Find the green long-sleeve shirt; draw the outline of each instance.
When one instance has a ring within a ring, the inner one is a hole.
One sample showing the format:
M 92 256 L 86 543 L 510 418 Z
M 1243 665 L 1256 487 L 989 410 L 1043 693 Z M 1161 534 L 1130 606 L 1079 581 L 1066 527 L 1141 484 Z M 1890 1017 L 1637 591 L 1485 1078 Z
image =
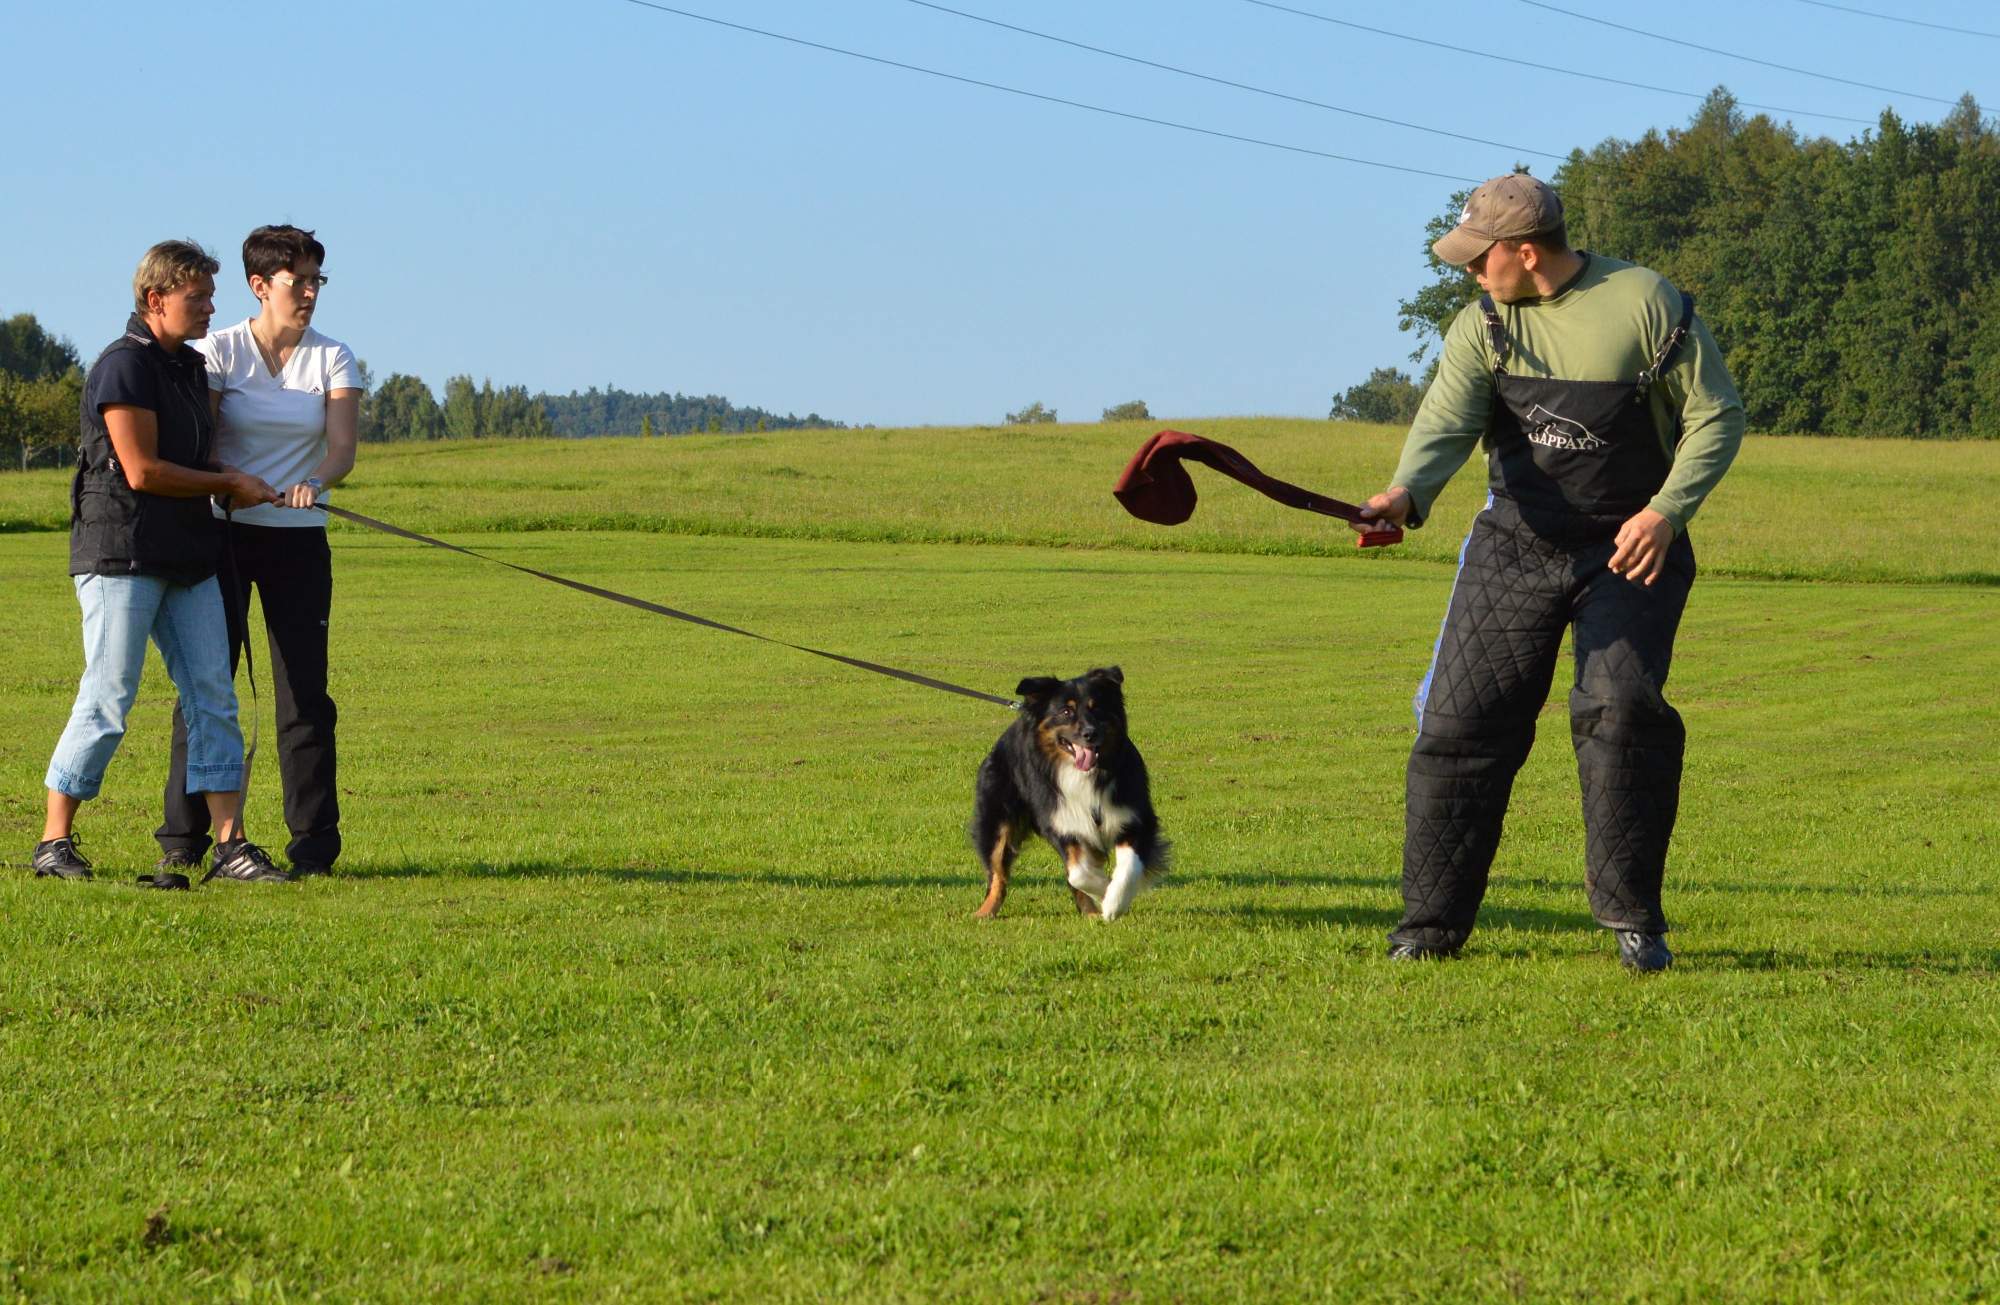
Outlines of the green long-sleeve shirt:
M 1681 317 L 1681 295 L 1659 274 L 1637 265 L 1585 252 L 1583 269 L 1553 296 L 1497 306 L 1511 345 L 1507 365 L 1509 374 L 1577 381 L 1635 380 L 1652 362 Z M 1654 424 L 1672 465 L 1668 478 L 1648 505 L 1681 532 L 1734 459 L 1744 431 L 1745 412 L 1716 343 L 1698 315 L 1674 362 L 1649 394 Z M 1498 401 L 1492 377 L 1494 354 L 1478 302 L 1462 310 L 1448 329 L 1439 368 L 1409 432 L 1392 484 L 1404 486 L 1412 496 L 1408 525 L 1421 526 L 1443 485 L 1464 463 L 1487 428 L 1491 406 Z

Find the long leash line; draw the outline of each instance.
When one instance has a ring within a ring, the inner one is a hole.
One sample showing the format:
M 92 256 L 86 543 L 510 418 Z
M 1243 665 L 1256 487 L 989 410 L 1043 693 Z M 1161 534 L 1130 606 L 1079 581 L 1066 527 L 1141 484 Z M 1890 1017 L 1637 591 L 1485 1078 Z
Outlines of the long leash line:
M 774 644 L 910 683 L 998 705 L 1014 711 L 1020 704 L 1016 701 L 913 672 L 778 639 L 673 608 L 494 557 L 321 501 L 316 506 L 322 511 L 376 531 L 486 561 L 593 596 L 685 622 Z

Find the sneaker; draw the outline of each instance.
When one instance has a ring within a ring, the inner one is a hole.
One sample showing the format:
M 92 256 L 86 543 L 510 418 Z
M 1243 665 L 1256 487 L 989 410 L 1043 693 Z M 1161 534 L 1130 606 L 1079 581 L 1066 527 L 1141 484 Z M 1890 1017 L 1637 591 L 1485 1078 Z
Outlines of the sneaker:
M 333 867 L 325 863 L 306 860 L 294 860 L 290 867 L 290 873 L 295 880 L 315 876 L 331 876 Z
M 53 877 L 69 880 L 87 881 L 92 879 L 91 863 L 79 852 L 76 838 L 72 836 L 39 842 L 34 849 L 32 864 L 36 877 Z
M 199 853 L 186 848 L 174 848 L 166 851 L 156 863 L 155 870 L 159 872 L 183 872 L 200 867 L 202 857 Z
M 293 876 L 276 866 L 264 849 L 247 839 L 239 839 L 224 843 L 218 843 L 212 851 L 210 868 L 203 879 L 204 883 L 213 878 L 220 878 L 242 882 L 292 882 Z
M 1616 933 L 1621 962 L 1626 968 L 1645 973 L 1664 971 L 1672 965 L 1673 957 L 1666 945 L 1662 934 L 1619 929 Z

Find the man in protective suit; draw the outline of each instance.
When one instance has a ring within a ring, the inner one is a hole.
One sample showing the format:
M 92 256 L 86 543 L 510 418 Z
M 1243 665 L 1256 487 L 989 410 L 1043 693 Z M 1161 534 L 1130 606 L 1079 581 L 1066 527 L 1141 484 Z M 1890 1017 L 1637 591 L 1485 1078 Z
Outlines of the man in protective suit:
M 1622 963 L 1645 972 L 1671 965 L 1660 891 L 1677 804 L 1685 737 L 1682 720 L 1664 697 L 1674 639 L 1696 569 L 1685 527 L 1736 456 L 1745 414 L 1714 340 L 1693 312 L 1692 299 L 1646 268 L 1569 247 L 1560 199 L 1545 183 L 1519 173 L 1489 181 L 1474 190 L 1458 224 L 1432 247 L 1441 260 L 1471 269 L 1485 294 L 1456 317 L 1389 489 L 1368 500 L 1365 517 L 1420 528 L 1438 493 L 1479 442 L 1487 452 L 1489 495 L 1468 536 L 1431 666 L 1414 698 L 1418 727 L 1407 773 L 1403 919 L 1389 937 L 1391 958 L 1412 960 L 1453 955 L 1468 939 L 1487 883 L 1514 777 L 1528 754 L 1565 629 L 1571 629 L 1576 670 L 1569 706 L 1587 830 L 1587 889 L 1594 918 L 1616 934 Z

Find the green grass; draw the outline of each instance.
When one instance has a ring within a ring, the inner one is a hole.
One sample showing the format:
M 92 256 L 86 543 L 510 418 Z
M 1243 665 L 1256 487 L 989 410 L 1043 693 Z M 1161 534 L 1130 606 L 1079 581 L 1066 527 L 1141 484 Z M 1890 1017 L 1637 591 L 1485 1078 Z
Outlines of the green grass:
M 1123 465 L 1160 422 L 998 428 L 834 431 L 612 440 L 442 443 L 369 446 L 356 476 L 335 501 L 418 530 L 591 530 L 870 542 L 998 544 L 1312 556 L 1350 556 L 1351 534 L 1325 518 L 1281 508 L 1202 468 L 1194 470 L 1201 502 L 1191 522 L 1170 531 L 1127 517 L 1108 496 Z M 1706 574 L 1738 577 L 2000 584 L 2000 537 L 1989 527 L 2000 492 L 2000 451 L 1993 442 L 1752 438 L 1692 531 Z M 1187 420 L 1176 425 L 1234 444 L 1272 475 L 1353 501 L 1382 488 L 1394 468 L 1403 432 L 1385 427 L 1288 419 Z M 1372 560 L 1450 562 L 1484 493 L 1483 463 L 1478 453 L 1441 498 L 1430 526 Z M 64 528 L 68 517 L 66 472 L 0 475 L 0 532 Z
M 1114 927 L 1075 918 L 1045 849 L 1029 856 L 1001 922 L 975 924 L 979 877 L 962 835 L 972 771 L 1006 714 L 769 645 L 642 615 L 467 559 L 339 527 L 335 639 L 350 873 L 293 887 L 143 893 L 172 692 L 155 665 L 105 792 L 80 825 L 103 873 L 93 886 L 34 882 L 22 867 L 79 661 L 60 532 L 0 533 L 11 636 L 0 670 L 0 827 L 15 831 L 0 889 L 0 1294 L 30 1299 L 1743 1299 L 1987 1299 L 1999 1292 L 2000 1005 L 1994 512 L 1974 494 L 2000 472 L 2000 448 L 1756 440 L 1696 528 L 1705 567 L 1682 632 L 1673 691 L 1693 738 L 1668 896 L 1681 968 L 1649 981 L 1622 974 L 1584 906 L 1576 785 L 1559 708 L 1522 777 L 1479 934 L 1461 962 L 1407 971 L 1379 960 L 1395 914 L 1409 692 L 1428 659 L 1471 486 L 1411 548 L 1358 556 L 1337 530 L 1206 476 L 1196 535 L 1121 522 L 1104 492 L 1141 432 L 1078 428 L 371 450 L 346 504 L 508 558 L 771 634 L 1005 693 L 1021 675 L 1121 662 L 1180 872 Z M 1280 476 L 1355 496 L 1386 474 L 1395 439 L 1356 427 L 1202 422 Z M 0 476 L 0 519 L 45 522 L 60 477 Z M 252 797 L 252 829 L 280 843 L 269 720 Z M 1897 568 L 1931 583 L 1852 583 Z

